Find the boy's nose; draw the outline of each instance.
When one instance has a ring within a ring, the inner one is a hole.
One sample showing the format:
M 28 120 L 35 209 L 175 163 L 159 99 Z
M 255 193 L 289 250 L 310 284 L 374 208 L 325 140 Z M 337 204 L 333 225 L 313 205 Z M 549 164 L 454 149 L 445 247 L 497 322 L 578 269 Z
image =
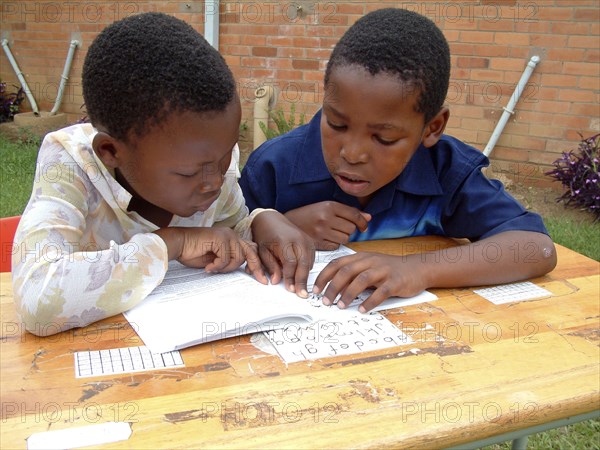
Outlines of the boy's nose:
M 224 180 L 224 175 L 220 173 L 216 174 L 213 174 L 204 178 L 204 180 L 199 184 L 198 189 L 199 193 L 204 193 L 216 191 L 222 187 Z
M 357 139 L 349 139 L 344 142 L 340 152 L 341 157 L 349 163 L 354 164 L 363 163 L 367 161 L 368 157 L 368 151 L 366 145 Z

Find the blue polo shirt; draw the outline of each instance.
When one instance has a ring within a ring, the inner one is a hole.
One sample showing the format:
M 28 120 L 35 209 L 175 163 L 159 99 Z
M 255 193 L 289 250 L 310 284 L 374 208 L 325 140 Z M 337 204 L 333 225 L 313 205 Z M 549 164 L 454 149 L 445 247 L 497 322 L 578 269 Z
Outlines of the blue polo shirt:
M 446 134 L 431 149 L 420 146 L 401 174 L 394 180 L 377 191 L 364 210 L 359 204 L 357 198 L 342 191 L 329 173 L 322 154 L 320 129 L 321 112 L 319 111 L 310 122 L 284 135 L 269 140 L 253 151 L 243 169 L 240 182 L 249 209 L 262 208 L 273 208 L 283 213 L 302 206 L 328 200 L 335 201 L 361 209 L 373 215 L 367 230 L 362 233 L 357 231 L 350 237 L 350 241 L 372 240 L 427 235 L 438 235 L 475 241 L 504 231 L 518 230 L 548 233 L 540 216 L 527 210 L 506 192 L 499 181 L 488 179 L 480 170 L 490 163 L 482 152 Z

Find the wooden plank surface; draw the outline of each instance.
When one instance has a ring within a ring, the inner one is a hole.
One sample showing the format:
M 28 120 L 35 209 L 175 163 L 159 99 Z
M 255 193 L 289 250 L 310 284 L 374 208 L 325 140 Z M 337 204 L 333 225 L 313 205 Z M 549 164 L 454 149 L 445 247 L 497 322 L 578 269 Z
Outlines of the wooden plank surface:
M 600 323 L 599 263 L 558 245 L 559 264 L 551 274 L 531 280 L 555 294 L 551 298 L 495 306 L 468 289 L 435 289 L 438 301 L 388 311 L 384 314 L 412 338 L 414 343 L 381 351 L 288 364 L 256 347 L 249 336 L 228 339 L 183 350 L 184 368 L 91 378 L 75 379 L 73 352 L 144 345 L 121 315 L 88 326 L 41 339 L 22 330 L 15 315 L 9 274 L 0 275 L 0 311 L 2 330 L 0 345 L 1 435 L 2 448 L 26 448 L 26 438 L 36 432 L 114 421 L 130 421 L 133 432 L 129 440 L 104 446 L 108 448 L 377 448 L 384 446 L 408 448 L 443 447 L 480 439 L 595 410 L 600 407 Z M 353 249 L 405 254 L 457 245 L 452 241 L 436 237 L 352 244 Z

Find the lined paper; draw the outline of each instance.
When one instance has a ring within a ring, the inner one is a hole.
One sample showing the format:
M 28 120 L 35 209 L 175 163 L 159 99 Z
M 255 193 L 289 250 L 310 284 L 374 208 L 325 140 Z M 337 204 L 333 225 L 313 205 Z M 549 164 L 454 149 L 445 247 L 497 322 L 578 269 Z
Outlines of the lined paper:
M 139 346 L 93 351 L 83 351 L 74 353 L 75 371 L 76 378 L 111 375 L 115 374 L 137 372 L 178 367 L 184 367 L 184 363 L 179 351 L 173 351 L 162 353 L 152 353 L 146 346 Z
M 502 304 L 552 296 L 551 292 L 531 282 L 520 282 L 496 286 L 482 289 L 474 290 L 475 293 L 495 304 Z

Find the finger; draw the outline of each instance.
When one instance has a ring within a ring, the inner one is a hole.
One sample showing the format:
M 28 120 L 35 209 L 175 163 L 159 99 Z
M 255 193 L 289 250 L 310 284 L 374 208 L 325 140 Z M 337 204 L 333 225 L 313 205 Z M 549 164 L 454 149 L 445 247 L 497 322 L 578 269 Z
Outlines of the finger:
M 308 298 L 307 282 L 310 270 L 312 268 L 314 261 L 314 250 L 307 248 L 300 250 L 302 254 L 298 256 L 298 262 L 295 271 L 294 283 L 295 285 L 297 295 L 303 298 Z
M 243 263 L 247 261 L 247 255 L 251 250 L 250 246 L 246 242 L 239 239 L 236 237 L 231 239 L 229 243 L 230 247 L 230 258 L 229 263 L 221 270 L 224 272 L 229 272 L 234 270 L 240 267 Z
M 342 257 L 330 262 L 325 267 L 316 278 L 313 288 L 313 293 L 318 294 L 323 292 L 323 296 L 322 300 L 325 305 L 331 305 L 337 297 L 340 292 L 346 287 L 352 277 L 350 264 L 348 264 L 350 257 Z
M 338 249 L 340 244 L 339 243 L 326 240 L 321 240 L 316 243 L 317 246 L 316 250 L 321 250 L 330 251 Z
M 309 245 L 310 265 L 311 270 L 316 260 L 316 250 L 317 250 L 312 241 L 309 241 L 308 245 Z
M 359 212 L 358 216 L 354 216 L 356 220 L 354 222 L 357 228 L 360 232 L 363 232 L 367 230 L 369 221 L 371 220 L 371 215 L 367 213 L 360 211 Z
M 341 244 L 345 244 L 349 242 L 350 235 L 356 231 L 356 226 L 351 222 L 343 220 L 346 225 L 345 227 L 335 227 L 331 229 L 324 235 L 322 237 L 323 240 L 335 243 L 339 246 Z
M 366 230 L 368 226 L 368 222 L 371 220 L 371 216 L 369 213 L 363 212 L 356 208 L 341 204 L 337 204 L 335 208 L 335 212 L 337 216 L 345 219 L 353 224 L 356 228 L 362 232 Z M 342 229 L 341 231 L 347 231 Z
M 334 276 L 336 271 L 335 267 L 338 260 L 334 260 L 326 265 L 324 269 L 320 272 L 314 282 L 312 290 L 313 294 L 317 294 L 321 293 Z
M 228 266 L 231 260 L 231 249 L 229 239 L 224 241 L 212 241 L 210 247 L 210 251 L 216 255 L 212 262 L 207 265 L 205 269 L 208 272 L 219 272 L 224 271 L 225 267 Z
M 337 304 L 342 309 L 347 307 L 365 290 L 371 286 L 375 286 L 379 284 L 379 279 L 377 275 L 377 272 L 371 269 L 366 269 L 356 274 L 349 282 L 347 286 L 343 291 L 340 299 Z
M 191 259 L 178 259 L 179 262 L 189 267 L 202 268 L 206 269 L 207 264 L 211 264 L 215 257 L 212 253 L 208 254 L 205 254 L 195 258 Z
M 384 284 L 376 289 L 370 296 L 365 299 L 359 307 L 359 312 L 364 313 L 370 311 L 377 306 L 392 296 L 392 294 L 388 286 Z
M 345 241 L 347 242 L 348 236 L 356 231 L 357 227 L 353 220 L 348 219 L 344 217 L 336 216 L 328 222 L 325 230 L 327 233 L 322 236 L 325 239 L 332 241 L 342 242 Z
M 297 292 L 295 284 L 296 273 L 296 269 L 298 265 L 298 257 L 297 253 L 298 251 L 295 243 L 291 243 L 284 247 L 284 251 L 281 257 L 282 274 L 285 287 L 290 292 Z
M 281 280 L 282 274 L 280 265 L 277 259 L 271 251 L 265 246 L 260 246 L 258 252 L 260 259 L 270 276 L 270 280 L 271 284 L 278 284 Z
M 264 284 L 268 284 L 268 280 L 266 276 L 258 253 L 256 244 L 244 241 L 240 241 L 240 246 L 243 252 L 243 258 L 247 263 L 246 268 L 246 272 L 252 274 L 260 283 Z

